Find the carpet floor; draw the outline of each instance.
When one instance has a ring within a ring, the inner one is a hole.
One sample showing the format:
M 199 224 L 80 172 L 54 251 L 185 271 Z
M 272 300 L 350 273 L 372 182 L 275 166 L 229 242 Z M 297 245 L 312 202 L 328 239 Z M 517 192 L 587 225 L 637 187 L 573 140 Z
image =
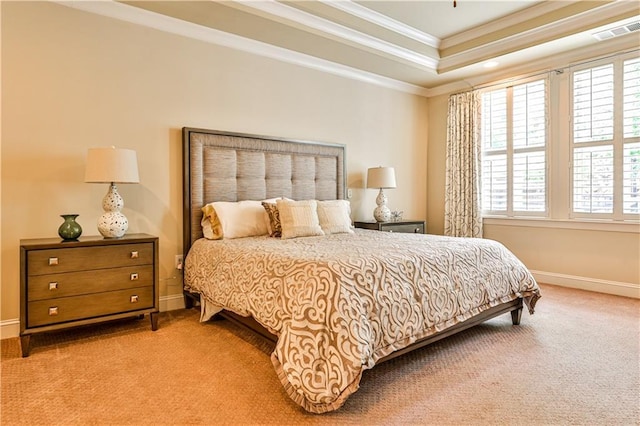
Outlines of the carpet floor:
M 364 374 L 360 389 L 337 411 L 321 415 L 308 414 L 289 399 L 278 380 L 269 358 L 272 347 L 267 342 L 223 320 L 199 323 L 197 310 L 162 312 L 157 332 L 150 331 L 148 320 L 133 319 L 33 336 L 30 358 L 21 358 L 18 338 L 1 340 L 1 402 L 0 421 L 2 425 L 90 425 L 315 424 L 392 424 L 457 425 L 502 424 L 514 425 L 640 425 L 640 300 L 631 299 L 545 285 L 534 316 L 523 313 L 521 326 L 513 326 L 507 314 L 432 345 L 380 365 Z

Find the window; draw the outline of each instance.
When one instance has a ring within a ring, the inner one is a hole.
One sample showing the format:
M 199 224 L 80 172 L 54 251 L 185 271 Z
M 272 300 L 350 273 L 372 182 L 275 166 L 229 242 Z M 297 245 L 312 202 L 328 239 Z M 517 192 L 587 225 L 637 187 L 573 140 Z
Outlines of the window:
M 484 216 L 505 217 L 533 217 L 553 219 L 594 219 L 614 221 L 638 221 L 640 217 L 640 58 L 637 50 L 550 73 L 544 77 L 533 78 L 487 88 L 481 95 L 481 202 Z
M 481 135 L 482 145 L 481 190 L 482 208 L 484 212 L 509 216 L 518 215 L 543 215 L 547 212 L 546 187 L 547 103 L 546 78 L 486 92 L 482 96 L 482 110 Z
M 640 213 L 640 58 L 617 60 L 572 72 L 572 216 L 617 219 L 625 219 Z
M 640 92 L 640 58 L 624 61 L 623 74 L 623 182 L 623 214 L 640 214 Z

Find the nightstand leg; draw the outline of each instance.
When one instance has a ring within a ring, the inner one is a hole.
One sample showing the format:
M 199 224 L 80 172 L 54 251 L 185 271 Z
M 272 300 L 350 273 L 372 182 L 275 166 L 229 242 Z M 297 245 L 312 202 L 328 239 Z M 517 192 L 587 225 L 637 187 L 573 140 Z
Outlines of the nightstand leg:
M 150 315 L 151 327 L 152 331 L 156 331 L 157 330 L 158 320 L 158 313 L 156 312 L 151 312 Z
M 20 336 L 21 348 L 22 353 L 22 357 L 27 357 L 29 356 L 30 348 L 30 335 L 23 335 L 25 336 Z

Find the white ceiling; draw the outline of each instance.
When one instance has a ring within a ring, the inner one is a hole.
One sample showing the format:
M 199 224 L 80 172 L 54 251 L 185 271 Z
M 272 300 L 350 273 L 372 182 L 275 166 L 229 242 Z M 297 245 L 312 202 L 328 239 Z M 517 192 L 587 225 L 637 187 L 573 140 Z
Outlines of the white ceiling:
M 440 0 L 438 1 L 356 1 L 360 5 L 399 21 L 442 40 L 446 38 L 481 25 L 486 24 L 537 4 L 545 2 L 541 0 L 520 0 L 516 1 L 510 0 L 497 1 L 461 0 L 456 2 L 457 6 L 453 8 L 453 0 Z
M 569 52 L 580 52 L 584 55 L 604 54 L 612 49 L 638 48 L 640 44 L 640 30 L 605 41 L 599 41 L 591 35 L 596 32 L 630 24 L 640 21 L 640 3 L 634 0 L 604 1 L 527 0 L 503 1 L 457 0 L 454 8 L 454 1 L 400 1 L 301 0 L 289 1 L 261 0 L 209 1 L 137 1 L 69 2 L 62 0 L 62 4 L 106 15 L 304 65 L 428 96 L 452 88 L 464 81 L 466 86 L 508 73 L 536 71 L 531 67 L 555 62 L 577 60 L 580 55 Z M 490 71 L 482 66 L 491 59 L 500 64 Z

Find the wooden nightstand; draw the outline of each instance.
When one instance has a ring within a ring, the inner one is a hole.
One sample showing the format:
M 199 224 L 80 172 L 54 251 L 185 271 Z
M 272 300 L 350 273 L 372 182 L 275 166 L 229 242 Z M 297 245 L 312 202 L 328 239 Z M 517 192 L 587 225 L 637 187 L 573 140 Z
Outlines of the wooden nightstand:
M 359 221 L 355 221 L 353 225 L 357 228 L 369 229 L 388 232 L 411 233 L 420 233 L 424 234 L 426 231 L 426 225 L 425 221 L 410 221 L 388 222 L 379 222 L 369 221 L 365 222 Z
M 21 292 L 20 336 L 23 358 L 29 355 L 30 338 L 32 334 L 97 323 L 122 318 L 150 314 L 151 330 L 157 330 L 157 315 L 159 311 L 158 238 L 144 234 L 130 234 L 118 239 L 105 239 L 101 236 L 81 237 L 78 241 L 64 242 L 57 238 L 20 240 Z

